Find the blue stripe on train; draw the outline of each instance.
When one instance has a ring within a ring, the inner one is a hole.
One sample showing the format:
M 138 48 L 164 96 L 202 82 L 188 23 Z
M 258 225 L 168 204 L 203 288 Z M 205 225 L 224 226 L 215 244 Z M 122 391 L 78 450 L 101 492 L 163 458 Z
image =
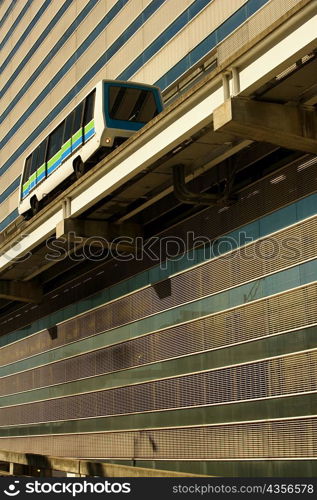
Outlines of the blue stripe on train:
M 61 159 L 63 162 L 71 153 L 71 147 L 67 148 L 62 154 Z
M 48 175 L 49 175 L 56 169 L 60 166 L 61 162 L 61 156 L 54 164 L 49 167 L 47 171 Z
M 30 181 L 29 190 L 33 189 L 36 185 L 36 179 L 32 181 Z
M 95 129 L 93 128 L 85 134 L 85 141 L 86 141 L 95 134 Z
M 36 181 L 37 183 L 41 181 L 46 176 L 45 171 L 43 172 L 37 177 Z
M 74 150 L 83 143 L 83 138 L 82 136 L 78 138 L 72 145 L 72 150 Z

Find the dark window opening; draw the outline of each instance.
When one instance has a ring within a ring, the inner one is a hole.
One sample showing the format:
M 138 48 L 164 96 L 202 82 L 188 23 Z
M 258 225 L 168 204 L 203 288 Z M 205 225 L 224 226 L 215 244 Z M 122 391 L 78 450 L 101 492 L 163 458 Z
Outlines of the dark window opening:
M 64 122 L 63 122 L 50 134 L 49 138 L 49 142 L 47 158 L 49 160 L 58 152 L 61 147 L 62 143 L 62 139 L 64 126 Z
M 45 139 L 40 145 L 38 148 L 38 157 L 37 162 L 38 160 L 38 166 L 37 168 L 41 167 L 45 162 L 46 151 L 47 139 Z
M 30 175 L 31 175 L 35 172 L 36 172 L 38 165 L 38 149 L 40 148 L 37 148 L 32 154 L 32 161 L 30 171 Z
M 23 180 L 22 184 L 24 184 L 28 179 L 30 175 L 30 171 L 32 155 L 31 155 L 26 159 L 25 166 L 23 176 Z
M 74 118 L 72 130 L 72 135 L 73 135 L 78 131 L 79 131 L 82 126 L 83 105 L 83 102 L 82 102 L 75 108 L 74 113 Z
M 72 134 L 72 127 L 74 114 L 73 111 L 70 115 L 69 114 L 65 120 L 65 123 L 63 137 L 63 144 L 69 140 L 71 138 Z
M 85 105 L 84 118 L 83 125 L 84 127 L 93 119 L 94 115 L 95 94 L 95 93 L 95 90 L 85 98 Z

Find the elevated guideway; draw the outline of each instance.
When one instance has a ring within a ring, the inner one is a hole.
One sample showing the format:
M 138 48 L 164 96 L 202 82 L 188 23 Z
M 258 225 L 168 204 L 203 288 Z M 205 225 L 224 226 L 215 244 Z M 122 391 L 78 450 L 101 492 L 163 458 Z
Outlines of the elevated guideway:
M 225 175 L 226 179 L 232 178 L 237 167 L 229 160 L 255 142 L 259 143 L 259 148 L 282 147 L 317 155 L 317 120 L 316 116 L 317 90 L 316 80 L 317 68 L 316 49 L 317 3 L 313 0 L 282 1 L 272 0 L 268 4 L 218 46 L 214 54 L 217 66 L 209 75 L 179 97 L 158 116 L 54 200 L 29 222 L 20 222 L 8 229 L 0 240 L 0 299 L 30 302 L 40 302 L 42 292 L 38 277 L 57 262 L 47 261 L 45 242 L 48 238 L 56 238 L 66 249 L 71 233 L 82 237 L 83 244 L 93 236 L 101 236 L 109 242 L 121 235 L 133 238 L 142 234 L 142 227 L 134 222 L 134 217 L 174 191 L 180 201 L 207 204 L 218 203 L 223 205 L 234 202 L 235 194 L 229 181 L 224 185 L 223 192 L 207 200 L 186 188 L 185 183 L 201 176 L 217 165 L 223 164 L 229 170 Z M 263 26 L 254 36 L 252 29 L 262 22 Z

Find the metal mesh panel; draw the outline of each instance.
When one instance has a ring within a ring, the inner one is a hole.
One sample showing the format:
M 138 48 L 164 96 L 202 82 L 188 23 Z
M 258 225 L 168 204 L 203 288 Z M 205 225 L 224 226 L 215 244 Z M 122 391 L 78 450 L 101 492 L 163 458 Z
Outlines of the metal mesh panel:
M 221 404 L 226 402 L 277 396 L 284 394 L 312 391 L 317 390 L 317 350 L 309 352 L 217 370 L 122 387 L 33 403 L 3 408 L 0 409 L 0 419 L 1 425 L 10 425 L 60 420 L 64 420 L 152 411 L 166 409 L 215 404 Z
M 18 374 L 0 378 L 0 394 L 4 395 L 50 385 L 98 375 L 192 353 L 225 346 L 258 338 L 262 336 L 268 336 L 283 331 L 306 326 L 317 322 L 317 284 L 311 284 L 304 287 L 276 296 L 271 297 L 227 311 L 219 313 L 190 322 L 182 324 L 141 337 L 58 362 L 37 368 Z
M 211 207 L 201 212 L 163 232 L 161 236 L 169 236 L 182 238 L 187 242 L 187 235 L 190 231 L 200 236 L 206 236 L 212 240 L 233 229 L 248 223 L 301 197 L 317 190 L 317 179 L 315 172 L 316 158 L 309 155 L 296 161 L 279 171 L 285 177 L 285 181 L 277 184 L 271 182 L 277 174 L 270 175 L 242 191 L 239 201 L 219 215 L 219 208 Z M 29 323 L 79 300 L 107 287 L 126 279 L 146 269 L 153 267 L 153 261 L 145 257 L 142 261 L 136 260 L 132 262 L 121 262 L 119 266 L 113 265 L 113 260 L 98 266 L 98 273 L 91 271 L 83 277 L 76 278 L 71 287 L 69 284 L 47 294 L 44 301 L 37 307 L 24 306 L 19 309 L 20 315 L 11 315 L 0 320 L 0 328 L 2 334 L 15 330 L 25 324 L 25 317 Z M 79 338 L 83 335 L 90 335 L 95 332 L 86 332 L 87 328 L 84 324 L 84 320 L 80 317 L 77 324 L 70 330 L 65 323 L 66 332 L 50 336 L 49 331 L 43 334 L 48 348 Z M 26 348 L 29 356 L 30 354 L 43 351 L 29 339 Z M 14 346 L 11 351 L 5 351 L 8 356 L 17 351 Z M 166 258 L 163 251 L 162 260 Z M 105 316 L 111 318 L 110 313 Z M 107 319 L 101 319 L 107 323 Z M 188 249 L 193 245 L 189 244 Z
M 231 58 L 244 47 L 248 46 L 253 41 L 262 33 L 268 30 L 276 21 L 281 20 L 285 22 L 285 15 L 294 8 L 299 8 L 304 5 L 299 5 L 299 0 L 271 0 L 264 7 L 230 35 L 217 47 L 217 57 L 218 65 L 221 65 L 225 63 L 227 59 Z
M 3 449 L 28 453 L 36 453 L 57 456 L 115 458 L 135 459 L 180 460 L 237 459 L 247 459 L 266 458 L 270 459 L 297 458 L 316 458 L 317 452 L 317 418 L 300 418 L 295 419 L 258 422 L 238 423 L 226 425 L 217 424 L 213 426 L 135 431 L 31 437 L 1 438 L 0 442 Z
M 2 364 L 6 364 L 54 347 L 113 328 L 183 303 L 192 300 L 208 295 L 279 270 L 317 255 L 317 217 L 255 242 L 231 253 L 175 276 L 170 279 L 144 289 L 88 312 L 74 319 L 64 322 L 56 327 L 56 333 L 54 337 L 48 331 L 37 334 L 1 349 Z

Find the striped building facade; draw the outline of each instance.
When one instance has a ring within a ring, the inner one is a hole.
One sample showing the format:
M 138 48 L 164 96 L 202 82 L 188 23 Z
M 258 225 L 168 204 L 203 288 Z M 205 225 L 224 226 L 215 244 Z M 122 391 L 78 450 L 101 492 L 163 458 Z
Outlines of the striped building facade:
M 23 305 L 14 316 L 0 316 L 0 449 L 107 460 L 119 463 L 210 475 L 279 475 L 316 476 L 317 296 L 317 187 L 315 158 L 307 155 L 278 170 L 245 187 L 238 202 L 222 213 L 216 206 L 205 209 L 161 234 L 182 237 L 190 231 L 216 242 L 209 248 L 188 248 L 189 253 L 179 259 L 169 260 L 165 266 L 143 262 L 102 263 L 93 276 L 84 273 L 69 285 L 46 294 L 44 306 Z M 18 188 L 24 159 L 97 82 L 104 78 L 136 81 L 159 85 L 166 97 L 176 83 L 211 54 L 216 46 L 270 1 L 264 0 L 5 0 L 0 3 L 1 88 L 0 161 L 0 231 L 17 219 Z M 98 293 L 90 293 L 90 281 L 100 284 Z M 17 326 L 22 315 L 25 325 Z M 85 288 L 85 298 L 77 291 Z
M 1 47 L 0 185 L 0 231 L 17 218 L 18 189 L 24 160 L 39 142 L 58 124 L 68 111 L 72 110 L 98 81 L 104 78 L 137 81 L 159 85 L 163 91 L 171 86 L 176 80 L 206 55 L 229 34 L 269 0 L 236 0 L 232 1 L 212 0 L 132 0 L 98 0 L 82 1 L 70 0 L 22 1 L 12 2 L 8 0 L 0 5 Z

